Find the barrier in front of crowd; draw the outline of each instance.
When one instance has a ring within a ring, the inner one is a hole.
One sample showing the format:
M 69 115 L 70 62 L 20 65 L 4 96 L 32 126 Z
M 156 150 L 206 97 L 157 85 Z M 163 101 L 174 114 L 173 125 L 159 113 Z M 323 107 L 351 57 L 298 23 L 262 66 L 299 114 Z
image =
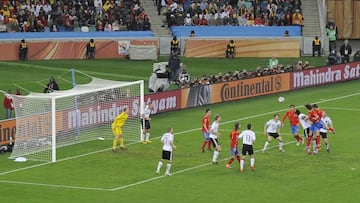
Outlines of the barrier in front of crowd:
M 124 58 L 129 55 L 130 47 L 134 47 L 139 46 L 143 47 L 148 46 L 156 50 L 156 55 L 159 55 L 159 42 L 158 40 L 151 31 L 129 31 L 125 32 L 61 32 L 31 33 L 0 33 L 0 60 L 18 60 L 18 52 L 21 39 L 25 39 L 28 47 L 28 59 L 31 60 L 67 59 L 86 59 L 86 46 L 90 39 L 95 39 L 96 51 L 95 58 Z

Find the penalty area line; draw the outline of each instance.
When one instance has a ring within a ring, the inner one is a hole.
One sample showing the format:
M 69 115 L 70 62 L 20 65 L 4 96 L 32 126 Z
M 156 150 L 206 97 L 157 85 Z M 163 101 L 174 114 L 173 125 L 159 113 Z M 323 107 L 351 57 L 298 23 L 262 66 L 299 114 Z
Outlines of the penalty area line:
M 111 189 L 110 191 L 116 191 L 132 187 L 146 183 L 167 177 L 169 177 L 165 175 L 160 175 L 162 176 L 158 176 L 144 180 L 134 183 L 126 185 Z M 172 175 L 172 176 L 184 173 L 190 171 L 194 170 L 208 166 L 213 165 L 212 163 L 207 163 L 203 164 L 188 168 L 173 172 Z M 230 157 L 225 158 L 218 161 L 221 162 L 229 160 Z M 289 141 L 291 142 L 284 143 L 284 145 L 288 145 L 296 142 L 294 141 Z M 279 146 L 272 146 L 267 149 L 270 149 L 276 148 Z M 254 152 L 259 152 L 262 150 L 260 149 L 256 150 Z

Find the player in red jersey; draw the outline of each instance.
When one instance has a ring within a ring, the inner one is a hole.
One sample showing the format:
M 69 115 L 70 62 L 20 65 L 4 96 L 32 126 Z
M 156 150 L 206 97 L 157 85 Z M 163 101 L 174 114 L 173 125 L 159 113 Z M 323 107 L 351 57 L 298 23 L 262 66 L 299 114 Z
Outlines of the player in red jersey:
M 321 126 L 319 130 L 319 136 L 316 136 L 315 139 L 315 144 L 316 148 L 315 149 L 315 153 L 317 153 L 320 149 L 321 145 L 320 134 L 320 130 L 324 125 L 322 120 L 321 120 L 323 117 L 323 111 L 319 108 L 317 104 L 313 104 L 312 107 L 314 111 L 319 116 L 320 120 Z
M 299 119 L 295 112 L 296 112 L 295 105 L 291 104 L 288 111 L 283 115 L 282 120 L 282 127 L 283 125 L 284 127 L 286 118 L 288 118 L 290 123 L 291 131 L 292 134 L 297 141 L 296 145 L 299 146 L 301 142 L 302 144 L 304 140 L 299 134 L 299 123 L 300 125 Z
M 236 122 L 232 131 L 229 136 L 230 136 L 231 143 L 230 144 L 230 151 L 231 157 L 227 163 L 226 166 L 226 168 L 231 168 L 231 165 L 232 163 L 235 159 L 236 158 L 240 165 L 240 157 L 238 147 L 238 137 L 240 133 L 239 128 L 240 128 L 240 124 L 237 122 Z
M 202 152 L 205 152 L 205 148 L 207 144 L 208 146 L 208 150 L 211 151 L 211 142 L 209 137 L 210 133 L 210 119 L 211 111 L 210 109 L 206 109 L 205 112 L 205 114 L 202 119 L 202 133 L 204 137 L 204 140 L 201 148 Z
M 306 141 L 306 147 L 308 154 L 311 154 L 310 148 L 311 140 L 315 139 L 316 143 L 316 147 L 314 151 L 315 155 L 318 152 L 319 148 L 318 148 L 316 139 L 320 136 L 320 129 L 321 129 L 323 125 L 322 126 L 321 118 L 322 114 L 320 110 L 315 108 L 317 105 L 306 104 L 305 107 L 308 111 L 308 117 L 312 124 L 311 127 L 311 131 L 309 136 Z

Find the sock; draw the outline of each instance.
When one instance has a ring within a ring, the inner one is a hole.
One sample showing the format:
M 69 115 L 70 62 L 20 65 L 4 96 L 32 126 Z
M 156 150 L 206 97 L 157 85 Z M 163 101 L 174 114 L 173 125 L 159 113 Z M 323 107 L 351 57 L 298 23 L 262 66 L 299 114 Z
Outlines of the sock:
M 245 160 L 241 159 L 240 164 L 240 169 L 242 170 L 244 167 L 244 161 Z
M 313 150 L 317 149 L 316 148 L 316 140 L 313 140 Z
M 279 149 L 283 149 L 283 142 L 279 142 Z
M 144 141 L 145 133 L 141 133 L 141 142 L 143 142 Z
M 148 132 L 145 133 L 146 137 L 146 141 L 149 141 L 150 133 Z
M 206 141 L 208 142 L 208 149 L 211 150 L 211 141 L 210 140 Z
M 299 136 L 298 135 L 294 135 L 294 137 L 297 141 L 298 143 L 299 141 Z
M 327 143 L 325 143 L 326 147 L 326 149 L 329 149 L 329 144 Z
M 219 155 L 219 152 L 215 150 L 213 154 L 212 162 L 217 162 L 217 159 Z
M 316 140 L 316 149 L 320 149 L 321 144 L 320 140 L 320 136 L 317 136 L 315 142 Z
M 252 168 L 253 166 L 254 168 L 255 158 L 250 158 L 250 162 Z
M 231 158 L 228 162 L 227 164 L 231 165 L 234 160 L 234 158 Z
M 120 137 L 119 140 L 121 148 L 122 147 L 124 146 L 124 141 L 123 137 Z
M 172 163 L 168 163 L 167 165 L 165 174 L 170 174 L 171 164 Z
M 160 170 L 163 164 L 163 163 L 164 162 L 160 161 L 159 160 L 156 172 L 159 173 L 160 173 Z
M 264 150 L 265 151 L 270 143 L 267 141 L 266 141 L 264 145 L 263 151 Z
M 240 155 L 236 155 L 238 156 L 236 157 L 239 163 L 240 163 L 241 158 Z
M 306 147 L 308 147 L 309 148 L 311 143 L 312 137 L 313 136 L 308 136 L 306 142 Z
M 114 138 L 113 143 L 113 147 L 111 148 L 116 149 L 117 141 L 118 143 L 118 138 Z
M 205 140 L 202 145 L 201 149 L 204 150 L 207 143 L 207 141 Z

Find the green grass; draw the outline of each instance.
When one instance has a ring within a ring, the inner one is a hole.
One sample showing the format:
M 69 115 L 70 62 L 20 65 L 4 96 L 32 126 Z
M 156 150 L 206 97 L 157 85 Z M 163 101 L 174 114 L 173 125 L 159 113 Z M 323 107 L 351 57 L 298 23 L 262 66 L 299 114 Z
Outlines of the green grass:
M 57 163 L 50 164 L 39 162 L 16 163 L 8 159 L 6 154 L 0 154 L 0 196 L 2 201 L 15 202 L 182 202 L 233 202 L 355 202 L 359 199 L 360 179 L 359 127 L 357 123 L 360 113 L 360 85 L 358 80 L 334 85 L 281 93 L 286 99 L 285 103 L 278 103 L 277 98 L 280 94 L 266 96 L 154 115 L 152 123 L 152 144 L 145 145 L 137 143 L 129 144 L 129 150 L 111 153 L 111 141 L 94 141 L 67 147 L 61 150 L 62 156 Z M 290 104 L 296 104 L 300 110 L 304 112 L 303 103 L 317 102 L 321 108 L 326 109 L 334 124 L 336 135 L 329 135 L 331 150 L 329 154 L 324 149 L 316 156 L 308 156 L 303 150 L 303 146 L 296 147 L 290 134 L 288 123 L 281 131 L 285 141 L 285 153 L 278 153 L 276 141 L 271 144 L 267 154 L 255 153 L 256 172 L 249 171 L 249 157 L 246 158 L 246 170 L 241 175 L 238 171 L 239 165 L 235 161 L 231 170 L 224 167 L 229 156 L 229 140 L 227 136 L 236 121 L 241 122 L 241 130 L 251 121 L 257 134 L 255 150 L 261 149 L 266 137 L 261 133 L 265 122 L 276 113 L 284 114 Z M 96 60 L 90 64 L 86 61 L 37 61 L 25 62 L 35 67 L 21 67 L 17 65 L 8 65 L 19 71 L 26 71 L 26 73 L 16 73 L 16 78 L 6 77 L 1 67 L 1 89 L 23 81 L 29 83 L 28 89 L 39 88 L 31 80 L 46 80 L 50 74 L 56 75 L 64 73 L 69 66 L 77 66 L 80 70 L 98 77 L 123 80 L 127 78 L 120 76 L 129 74 L 133 77 L 144 77 L 149 73 L 130 74 L 129 69 L 147 71 L 152 69 L 149 62 L 132 62 L 113 60 Z M 202 137 L 200 130 L 202 116 L 206 107 L 212 108 L 213 116 L 218 113 L 223 117 L 220 128 L 222 135 L 219 139 L 223 149 L 219 157 L 220 161 L 218 165 L 210 165 L 212 152 L 200 152 Z M 169 124 L 175 128 L 175 143 L 177 147 L 174 153 L 174 159 L 171 177 L 157 176 L 154 171 L 161 154 L 161 146 L 159 138 Z M 218 59 L 185 59 L 187 65 L 201 75 L 206 66 L 206 60 L 209 62 L 206 72 L 212 73 L 237 67 L 243 59 L 229 61 Z M 253 62 L 243 66 L 256 67 L 256 60 L 248 59 Z M 228 66 L 215 67 L 215 63 L 229 63 Z M 94 152 L 86 156 L 77 157 L 73 154 L 84 154 L 89 152 Z M 120 65 L 119 69 L 115 69 L 114 65 Z M 0 62 L 1 66 L 9 62 Z M 44 66 L 43 70 L 37 66 Z

